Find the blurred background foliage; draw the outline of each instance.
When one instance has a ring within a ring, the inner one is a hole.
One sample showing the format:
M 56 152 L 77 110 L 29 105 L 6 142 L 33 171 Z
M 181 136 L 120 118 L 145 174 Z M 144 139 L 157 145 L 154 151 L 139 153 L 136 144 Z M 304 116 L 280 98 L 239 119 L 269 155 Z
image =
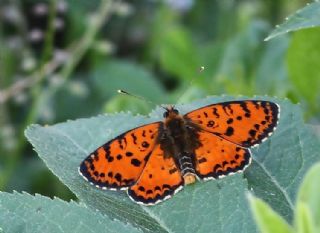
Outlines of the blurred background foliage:
M 27 143 L 23 133 L 26 126 L 32 123 L 51 124 L 77 118 L 94 116 L 101 113 L 123 111 L 145 114 L 149 112 L 154 106 L 133 98 L 118 95 L 116 89 L 123 89 L 157 103 L 175 103 L 183 91 L 182 103 L 212 95 L 220 94 L 255 96 L 267 95 L 288 98 L 294 102 L 299 102 L 304 110 L 306 122 L 319 124 L 320 118 L 320 74 L 318 70 L 320 58 L 320 30 L 315 28 L 303 30 L 277 37 L 269 41 L 263 41 L 275 26 L 284 21 L 285 17 L 306 5 L 307 1 L 301 0 L 217 0 L 207 1 L 185 0 L 134 0 L 130 1 L 86 0 L 1 0 L 0 5 L 0 190 L 5 191 L 15 190 L 60 197 L 67 200 L 75 197 L 47 169 Z M 206 68 L 200 75 L 198 71 L 202 65 Z

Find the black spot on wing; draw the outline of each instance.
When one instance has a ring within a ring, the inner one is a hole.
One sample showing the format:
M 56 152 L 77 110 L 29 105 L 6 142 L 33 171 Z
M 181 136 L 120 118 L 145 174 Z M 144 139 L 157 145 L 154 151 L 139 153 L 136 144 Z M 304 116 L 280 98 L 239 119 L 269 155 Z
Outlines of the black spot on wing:
M 230 126 L 229 126 L 226 131 L 225 134 L 227 136 L 232 136 L 234 132 L 234 128 Z
M 259 103 L 261 102 L 258 101 L 252 101 L 252 104 L 256 107 L 254 108 L 259 109 L 260 107 Z
M 230 118 L 227 120 L 227 124 L 232 124 L 233 123 L 233 119 L 231 118 Z
M 126 151 L 126 156 L 129 157 L 133 156 L 133 153 L 129 151 L 127 153 Z
M 135 158 L 131 159 L 131 164 L 136 167 L 139 167 L 141 165 L 141 161 Z
M 131 133 L 131 137 L 132 137 L 134 145 L 135 144 L 137 144 L 137 138 L 135 134 L 133 133 Z
M 215 124 L 216 123 L 212 120 L 210 120 L 209 122 L 208 120 L 207 127 L 211 127 L 210 128 L 214 126 Z
M 213 113 L 218 119 L 220 116 L 218 113 L 218 112 L 217 108 L 214 107 L 213 109 Z
M 246 102 L 242 102 L 241 101 L 240 106 L 243 110 L 245 113 L 246 118 L 248 114 L 249 116 L 251 112 L 250 111 L 247 106 Z
M 250 131 L 249 129 L 249 134 L 251 137 L 255 137 L 255 136 L 257 132 L 256 130 L 251 129 Z
M 172 174 L 178 171 L 177 168 L 172 168 L 174 169 L 170 169 L 169 172 L 171 174 Z
M 118 143 L 120 148 L 123 149 L 124 149 L 123 143 L 122 142 L 122 138 L 118 138 Z
M 119 173 L 115 173 L 117 174 L 113 177 L 119 182 L 121 182 L 122 178 L 121 174 Z
M 148 142 L 144 141 L 142 143 L 142 147 L 147 148 L 148 148 L 150 144 Z
M 203 157 L 197 161 L 199 162 L 197 163 L 202 163 L 207 162 L 207 159 Z

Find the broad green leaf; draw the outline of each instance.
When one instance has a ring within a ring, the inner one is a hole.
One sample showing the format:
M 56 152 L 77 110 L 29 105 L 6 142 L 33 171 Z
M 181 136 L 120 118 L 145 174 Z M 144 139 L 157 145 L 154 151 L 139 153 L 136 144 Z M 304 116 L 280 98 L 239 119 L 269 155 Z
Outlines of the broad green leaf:
M 53 199 L 39 195 L 32 196 L 32 195 L 25 193 L 20 194 L 16 192 L 12 194 L 0 192 L 0 225 L 3 231 L 7 233 L 23 232 L 38 233 L 36 232 L 59 233 L 102 232 L 108 232 L 112 233 L 123 232 L 138 232 L 140 231 L 129 225 L 116 220 L 111 220 L 97 211 L 88 208 L 81 204 L 72 201 L 68 203 L 57 198 Z
M 297 201 L 298 207 L 306 209 L 305 212 L 310 212 L 309 214 L 311 218 L 309 221 L 312 223 L 308 224 L 312 226 L 314 224 L 317 229 L 320 229 L 320 188 L 319 184 L 320 176 L 320 163 L 318 163 L 309 170 L 299 190 Z M 296 220 L 297 224 L 299 220 L 299 216 L 297 216 L 296 216 Z M 299 211 L 296 213 L 299 215 Z
M 105 104 L 103 109 L 105 113 L 109 113 L 118 112 L 124 110 L 129 111 L 134 114 L 139 113 L 141 114 L 150 112 L 151 106 L 151 105 L 139 99 L 121 95 L 117 95 L 108 100 Z
M 100 63 L 97 67 L 93 76 L 96 88 L 98 89 L 99 93 L 102 93 L 103 97 L 109 97 L 117 94 L 117 90 L 121 89 L 146 98 L 149 100 L 155 101 L 164 100 L 166 96 L 164 90 L 161 85 L 153 74 L 142 67 L 138 65 L 128 61 L 114 60 L 110 60 L 105 63 Z
M 168 73 L 175 76 L 180 79 L 189 80 L 193 78 L 197 70 L 201 65 L 199 59 L 199 54 L 197 50 L 197 45 L 193 42 L 192 34 L 183 26 L 178 23 L 179 15 L 164 4 L 157 10 L 157 12 L 152 23 L 151 34 L 152 35 L 149 47 L 150 59 L 159 61 L 161 68 Z
M 320 110 L 318 102 L 320 97 L 320 74 L 318 69 L 320 57 L 320 28 L 311 29 L 300 31 L 295 33 L 293 39 L 289 48 L 287 57 L 289 78 L 290 78 L 295 89 L 298 95 L 299 95 L 306 100 L 312 112 L 313 111 L 318 111 Z
M 129 129 L 137 126 L 161 119 L 163 110 L 159 108 L 152 112 L 149 118 L 122 113 L 77 120 L 46 127 L 35 125 L 30 126 L 26 131 L 26 135 L 35 148 L 39 155 L 45 162 L 51 171 L 76 194 L 81 201 L 107 215 L 111 218 L 116 218 L 124 222 L 128 222 L 150 232 L 178 232 L 195 231 L 200 227 L 203 231 L 224 232 L 256 232 L 255 224 L 250 216 L 245 196 L 248 187 L 259 197 L 266 201 L 278 212 L 288 220 L 292 219 L 293 202 L 301 179 L 305 172 L 315 161 L 320 159 L 319 152 L 320 148 L 319 141 L 308 127 L 304 126 L 299 108 L 286 101 L 270 99 L 281 104 L 281 116 L 279 126 L 274 135 L 268 140 L 253 150 L 254 163 L 245 171 L 245 181 L 241 173 L 218 181 L 198 182 L 194 185 L 187 187 L 173 198 L 153 207 L 142 207 L 129 200 L 125 193 L 99 190 L 91 186 L 79 176 L 77 170 L 81 161 L 95 149 L 102 144 Z M 182 114 L 204 105 L 235 99 L 230 97 L 210 97 L 189 104 L 176 106 Z
M 295 218 L 294 225 L 295 223 L 296 232 L 301 233 L 315 233 L 320 231 L 315 231 L 315 228 L 313 220 L 314 220 L 312 217 L 309 206 L 302 202 L 298 202 L 296 205 L 295 214 Z
M 287 222 L 277 213 L 267 204 L 261 200 L 251 195 L 248 195 L 248 197 L 253 214 L 259 228 L 260 232 L 265 233 L 288 233 L 293 232 L 293 231 Z
M 259 59 L 257 59 L 261 50 L 261 41 L 267 30 L 268 26 L 265 22 L 259 21 L 253 21 L 248 27 L 239 34 L 236 37 L 229 41 L 227 45 L 216 74 L 216 81 L 221 85 L 216 88 L 215 92 L 223 94 L 224 93 L 242 94 L 243 93 L 250 94 L 254 93 L 251 83 L 254 76 L 251 74 L 256 71 L 252 68 L 258 66 Z
M 293 31 L 302 30 L 300 29 L 315 27 L 320 25 L 320 2 L 314 2 L 310 4 L 306 4 L 308 5 L 301 9 L 300 9 L 293 14 L 287 18 L 285 22 L 275 28 L 269 35 L 265 40 L 269 40 L 280 35 Z
M 287 94 L 291 87 L 288 83 L 288 77 L 285 58 L 286 56 L 289 44 L 289 40 L 287 36 L 283 36 L 269 42 L 265 43 L 264 50 L 261 57 L 261 60 L 257 67 L 257 72 L 254 80 L 256 84 L 255 92 L 272 95 L 280 96 L 284 96 Z
M 163 40 L 160 45 L 160 62 L 164 69 L 166 71 L 180 78 L 189 80 L 193 78 L 197 70 L 200 66 L 199 62 L 198 53 L 192 40 L 190 33 L 181 27 L 173 27 L 167 30 L 162 37 Z

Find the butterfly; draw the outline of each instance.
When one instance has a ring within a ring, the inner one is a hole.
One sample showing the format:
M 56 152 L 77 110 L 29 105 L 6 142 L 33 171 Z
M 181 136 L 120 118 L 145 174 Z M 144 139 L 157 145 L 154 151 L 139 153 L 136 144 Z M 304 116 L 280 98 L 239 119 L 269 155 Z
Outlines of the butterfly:
M 250 148 L 261 143 L 269 137 L 276 128 L 280 114 L 280 106 L 272 102 L 260 100 L 244 100 L 242 101 L 232 101 L 213 104 L 202 107 L 183 115 L 173 106 L 164 107 L 163 121 L 156 122 L 144 125 L 130 130 L 109 141 L 91 153 L 80 165 L 79 172 L 87 181 L 99 188 L 111 190 L 127 190 L 127 193 L 132 200 L 140 204 L 151 205 L 156 204 L 171 197 L 179 191 L 186 185 L 191 184 L 197 180 L 207 180 L 219 178 L 242 171 L 247 168 L 251 161 L 251 155 Z

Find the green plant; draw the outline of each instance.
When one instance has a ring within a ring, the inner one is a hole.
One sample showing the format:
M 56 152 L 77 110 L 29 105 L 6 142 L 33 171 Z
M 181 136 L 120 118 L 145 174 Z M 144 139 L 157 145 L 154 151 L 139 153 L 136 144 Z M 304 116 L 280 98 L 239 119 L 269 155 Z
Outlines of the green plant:
M 317 163 L 308 171 L 299 189 L 296 201 L 294 212 L 294 220 L 292 226 L 291 226 L 277 213 L 267 204 L 263 201 L 251 195 L 248 196 L 253 213 L 257 223 L 258 227 L 262 233 L 315 233 L 320 232 L 320 197 L 319 193 L 320 189 L 319 183 L 320 175 L 320 163 Z
M 300 180 L 310 166 L 319 159 L 320 142 L 309 128 L 303 124 L 299 108 L 286 101 L 269 98 L 268 99 L 277 102 L 281 105 L 281 116 L 279 126 L 275 133 L 268 141 L 253 149 L 253 155 L 254 161 L 244 174 L 238 174 L 223 179 L 187 186 L 183 191 L 164 203 L 151 207 L 146 207 L 135 204 L 122 192 L 105 191 L 97 189 L 83 180 L 77 170 L 82 159 L 98 146 L 129 128 L 162 118 L 162 109 L 156 109 L 150 114 L 150 118 L 123 113 L 106 115 L 63 123 L 51 126 L 32 125 L 26 131 L 27 137 L 50 170 L 79 198 L 82 208 L 88 208 L 87 212 L 97 210 L 108 219 L 117 219 L 118 221 L 109 225 L 109 231 L 118 224 L 129 224 L 133 227 L 148 232 L 184 232 L 197 230 L 201 232 L 256 232 L 257 230 L 248 208 L 245 195 L 246 191 L 251 190 L 259 197 L 266 201 L 289 222 L 293 217 L 293 204 Z M 177 106 L 182 112 L 186 112 L 206 104 L 234 99 L 230 97 L 211 97 L 185 105 Z M 1 213 L 5 213 L 9 216 L 16 216 L 16 208 L 9 208 L 4 200 L 11 197 L 16 200 L 13 205 L 26 194 L 2 194 L 2 201 L 0 205 Z M 36 203 L 43 197 L 37 196 L 32 198 Z M 51 201 L 47 200 L 40 208 L 49 208 L 46 203 Z M 54 222 L 59 225 L 59 219 Z M 0 222 L 0 226 L 7 226 Z M 24 214 L 31 210 L 26 209 Z

